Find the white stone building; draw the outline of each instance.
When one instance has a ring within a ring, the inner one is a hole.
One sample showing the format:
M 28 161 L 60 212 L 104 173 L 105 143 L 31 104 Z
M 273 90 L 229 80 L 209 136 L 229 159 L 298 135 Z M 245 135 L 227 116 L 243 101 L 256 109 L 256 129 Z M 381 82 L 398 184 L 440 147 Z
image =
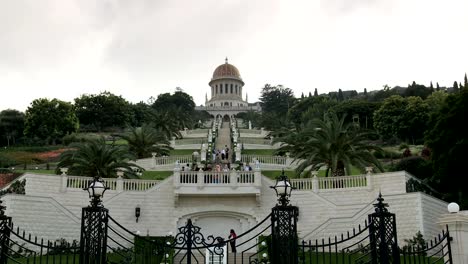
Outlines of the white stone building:
M 196 107 L 197 110 L 205 110 L 215 117 L 220 116 L 225 117 L 229 117 L 241 112 L 245 112 L 250 110 L 255 111 L 260 111 L 261 109 L 259 103 L 251 104 L 248 103 L 248 96 L 245 92 L 245 100 L 243 90 L 244 84 L 239 71 L 234 65 L 228 63 L 228 59 L 226 58 L 225 63 L 218 66 L 215 70 L 209 83 L 211 96 L 209 100 L 207 94 L 205 98 L 205 106 Z

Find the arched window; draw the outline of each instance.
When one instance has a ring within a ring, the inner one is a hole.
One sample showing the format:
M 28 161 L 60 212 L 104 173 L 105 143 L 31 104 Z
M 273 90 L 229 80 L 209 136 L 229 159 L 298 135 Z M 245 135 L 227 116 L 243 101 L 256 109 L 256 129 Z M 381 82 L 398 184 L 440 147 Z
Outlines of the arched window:
M 228 84 L 224 84 L 225 92 L 225 94 L 228 94 Z
M 215 93 L 217 96 L 218 92 L 218 85 L 215 85 L 215 90 L 216 88 Z
M 233 94 L 233 84 L 230 84 L 230 93 Z
M 223 84 L 220 84 L 220 94 L 223 94 Z
M 235 89 L 235 93 L 238 94 L 238 86 L 236 84 Z

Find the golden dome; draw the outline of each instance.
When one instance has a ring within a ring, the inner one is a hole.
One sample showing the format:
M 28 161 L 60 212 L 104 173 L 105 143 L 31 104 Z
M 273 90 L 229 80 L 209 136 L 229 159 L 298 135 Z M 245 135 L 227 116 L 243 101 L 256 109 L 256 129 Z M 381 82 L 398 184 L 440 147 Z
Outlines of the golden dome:
M 225 77 L 230 78 L 236 78 L 241 79 L 239 71 L 234 65 L 228 63 L 228 61 L 226 57 L 226 62 L 223 64 L 218 66 L 214 71 L 212 79 L 217 79 Z

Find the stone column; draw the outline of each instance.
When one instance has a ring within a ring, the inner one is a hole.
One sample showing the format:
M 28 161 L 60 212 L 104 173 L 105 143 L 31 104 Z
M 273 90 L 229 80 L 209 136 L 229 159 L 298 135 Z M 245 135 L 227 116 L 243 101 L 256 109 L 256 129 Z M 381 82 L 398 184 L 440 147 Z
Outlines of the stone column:
M 176 165 L 174 169 L 173 178 L 174 186 L 175 188 L 179 188 L 180 186 L 180 166 L 177 160 Z
M 175 142 L 176 138 L 174 137 L 173 136 L 170 142 L 170 146 L 173 148 L 175 148 Z
M 121 192 L 123 192 L 123 180 L 124 172 L 122 171 L 117 171 L 117 174 L 118 178 L 116 180 L 116 191 L 120 193 Z
M 238 187 L 238 172 L 234 169 L 230 171 L 230 184 L 231 188 L 235 189 L 236 188 Z
M 468 264 L 468 211 L 461 211 L 463 212 L 450 213 L 443 215 L 440 219 L 438 223 L 445 230 L 448 226 L 449 233 L 452 240 L 450 243 L 452 255 L 452 259 L 454 264 Z
M 254 182 L 255 180 L 254 184 L 256 187 L 261 188 L 261 171 L 259 167 L 255 167 L 254 172 Z
M 373 189 L 373 185 L 372 178 L 373 167 L 370 166 L 365 168 L 366 172 L 366 175 L 367 189 L 369 189 L 369 190 Z
M 318 176 L 317 178 L 318 173 L 317 171 L 313 171 L 311 172 L 312 176 L 312 189 L 314 193 L 317 193 L 319 190 L 319 185 Z
M 67 190 L 67 184 L 68 178 L 67 171 L 68 173 L 68 168 L 60 168 L 61 174 L 62 172 L 61 177 L 61 190 L 59 191 L 64 192 L 68 191 Z
M 151 163 L 152 168 L 155 168 L 156 166 L 156 154 L 158 153 L 153 152 L 152 154 L 151 152 L 152 158 L 152 165 Z
M 290 167 L 292 165 L 293 161 L 294 160 L 290 157 L 290 153 L 288 151 L 286 154 L 286 164 L 284 164 L 288 167 Z

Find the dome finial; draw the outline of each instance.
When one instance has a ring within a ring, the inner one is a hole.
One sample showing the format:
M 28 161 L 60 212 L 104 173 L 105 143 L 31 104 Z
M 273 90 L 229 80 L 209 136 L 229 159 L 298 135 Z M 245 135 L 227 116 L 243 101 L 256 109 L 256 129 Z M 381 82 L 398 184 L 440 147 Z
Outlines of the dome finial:
M 225 61 L 225 63 L 228 64 L 228 58 L 226 56 Z

